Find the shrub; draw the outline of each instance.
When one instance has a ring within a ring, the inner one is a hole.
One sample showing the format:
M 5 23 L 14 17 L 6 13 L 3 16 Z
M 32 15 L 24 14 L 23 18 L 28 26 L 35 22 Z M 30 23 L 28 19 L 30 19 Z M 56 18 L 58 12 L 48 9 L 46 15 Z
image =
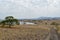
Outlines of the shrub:
M 60 25 L 58 23 L 54 22 L 52 22 L 51 25 Z

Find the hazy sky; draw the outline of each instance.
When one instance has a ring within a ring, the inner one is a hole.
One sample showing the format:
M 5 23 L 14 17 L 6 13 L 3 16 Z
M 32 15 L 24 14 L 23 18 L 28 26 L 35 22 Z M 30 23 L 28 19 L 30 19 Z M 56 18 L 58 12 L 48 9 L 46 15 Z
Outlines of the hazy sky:
M 35 18 L 43 16 L 46 17 L 46 16 L 49 17 L 60 17 L 60 0 L 0 0 L 0 18 L 4 18 L 6 16 L 11 16 L 11 15 L 17 18 Z

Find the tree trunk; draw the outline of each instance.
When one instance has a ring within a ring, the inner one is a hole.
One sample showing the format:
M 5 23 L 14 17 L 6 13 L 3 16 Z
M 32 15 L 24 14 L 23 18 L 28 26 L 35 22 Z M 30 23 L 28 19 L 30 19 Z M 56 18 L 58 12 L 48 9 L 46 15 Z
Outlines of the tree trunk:
M 9 28 L 11 28 L 11 25 L 9 25 Z

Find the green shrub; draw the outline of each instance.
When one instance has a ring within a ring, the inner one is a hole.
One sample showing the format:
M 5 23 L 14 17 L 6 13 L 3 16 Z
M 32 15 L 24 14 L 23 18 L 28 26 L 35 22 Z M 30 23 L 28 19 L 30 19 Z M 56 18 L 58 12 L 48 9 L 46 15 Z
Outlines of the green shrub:
M 54 22 L 52 22 L 51 25 L 60 25 L 58 23 Z

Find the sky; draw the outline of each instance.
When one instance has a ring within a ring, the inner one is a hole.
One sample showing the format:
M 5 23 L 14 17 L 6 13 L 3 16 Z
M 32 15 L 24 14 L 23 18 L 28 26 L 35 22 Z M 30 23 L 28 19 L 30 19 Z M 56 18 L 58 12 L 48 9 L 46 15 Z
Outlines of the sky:
M 60 0 L 0 0 L 0 19 L 2 19 L 7 16 L 14 16 L 16 18 L 20 18 L 18 19 L 23 18 L 28 18 L 26 19 L 32 18 L 45 17 L 60 17 Z

